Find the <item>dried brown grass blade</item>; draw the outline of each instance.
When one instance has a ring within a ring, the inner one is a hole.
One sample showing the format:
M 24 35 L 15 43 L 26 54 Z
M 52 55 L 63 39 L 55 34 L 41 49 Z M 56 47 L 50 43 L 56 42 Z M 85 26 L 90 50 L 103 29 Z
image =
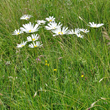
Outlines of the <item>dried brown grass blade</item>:
M 103 30 L 102 33 L 104 37 L 108 40 L 110 40 L 110 36 L 108 35 L 107 31 L 103 26 Z

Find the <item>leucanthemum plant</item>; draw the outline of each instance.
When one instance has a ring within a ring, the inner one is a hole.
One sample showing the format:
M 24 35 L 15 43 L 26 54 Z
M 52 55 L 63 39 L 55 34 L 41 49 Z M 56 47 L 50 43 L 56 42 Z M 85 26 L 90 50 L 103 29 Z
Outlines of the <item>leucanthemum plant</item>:
M 37 41 L 35 42 L 34 42 L 30 44 L 29 45 L 30 48 L 40 47 L 44 44 L 42 44 L 38 41 Z
M 97 24 L 93 22 L 89 22 L 89 25 L 87 25 L 94 28 L 98 28 L 104 25 L 103 23 L 99 24 Z
M 62 35 L 73 35 L 73 34 L 80 38 L 82 38 L 85 36 L 79 33 L 81 32 L 86 33 L 87 33 L 90 31 L 86 29 L 78 29 L 80 28 L 70 29 L 69 31 L 68 27 L 63 26 L 62 28 L 62 25 L 59 21 L 58 25 L 55 21 L 55 18 L 52 16 L 47 17 L 49 18 L 45 18 L 45 20 L 39 20 L 35 21 L 38 23 L 34 25 L 34 22 L 33 24 L 30 22 L 26 24 L 23 24 L 23 27 L 20 27 L 20 29 L 16 30 L 16 28 L 12 35 L 18 35 L 24 33 L 22 32 L 29 33 L 32 35 L 27 37 L 27 41 L 23 41 L 21 44 L 17 44 L 17 48 L 21 48 L 25 46 L 25 45 L 30 42 L 32 43 L 27 46 L 30 48 L 40 47 L 44 45 L 39 42 L 41 41 L 38 41 L 38 40 L 40 36 L 37 34 L 33 34 L 31 33 L 37 32 L 41 26 L 41 24 L 45 24 L 47 20 L 49 22 L 45 28 L 47 30 L 51 30 L 52 33 L 54 33 L 53 36 Z M 96 28 L 100 27 L 104 25 L 103 23 L 99 24 L 95 24 L 94 22 L 91 23 L 90 21 L 88 26 Z M 28 20 L 33 16 L 29 15 L 24 15 L 19 19 L 24 20 Z M 39 26 L 40 24 L 40 27 Z
M 18 29 L 17 31 L 16 28 L 12 35 L 18 35 L 22 33 L 24 32 Z
M 37 34 L 31 34 L 31 38 L 30 36 L 27 37 L 27 41 L 30 42 L 31 41 L 35 41 L 39 39 L 39 35 Z
M 49 16 L 49 18 L 45 18 L 46 20 L 50 22 L 55 21 L 55 18 L 53 16 Z
M 24 20 L 28 20 L 33 16 L 29 15 L 24 15 L 19 19 Z
M 51 31 L 56 34 L 52 35 L 54 36 L 61 35 L 68 34 L 68 27 L 64 27 L 62 28 L 60 27 L 54 30 Z
M 75 30 L 72 29 L 68 31 L 68 34 L 75 34 L 76 35 L 80 33 L 80 29 L 79 28 L 75 28 Z
M 17 44 L 17 48 L 21 48 L 25 46 L 27 42 L 28 41 L 24 41 L 20 44 Z
M 36 21 L 39 25 L 44 24 L 47 22 L 44 20 L 36 20 Z
M 40 23 L 39 24 L 37 24 L 34 26 L 34 24 L 32 24 L 30 21 L 28 24 L 23 24 L 23 27 L 20 27 L 20 29 L 17 30 L 15 29 L 15 30 L 12 35 L 18 35 L 21 34 L 21 33 L 26 32 L 26 33 L 32 33 L 38 31 L 39 28 L 39 26 L 41 22 L 45 23 L 43 21 L 40 21 Z M 17 48 L 21 48 L 24 47 L 27 44 L 27 42 L 33 41 L 33 44 L 31 44 L 29 45 L 30 48 L 33 48 L 33 47 L 39 47 L 44 44 L 40 44 L 40 42 L 38 41 L 35 44 L 34 41 L 38 40 L 39 39 L 39 35 L 38 34 L 31 34 L 32 35 L 27 37 L 27 41 L 24 41 L 21 44 L 17 44 Z M 30 16 L 25 15 L 21 17 L 20 19 L 25 19 L 25 17 L 28 17 L 28 19 L 33 16 L 30 15 Z M 24 18 L 23 17 L 24 17 Z
M 28 24 L 23 24 L 23 27 L 20 27 L 21 31 L 28 33 L 32 33 L 38 31 L 39 27 L 39 24 L 36 24 L 34 27 L 34 23 L 33 25 L 30 21 Z
M 48 30 L 51 30 L 56 29 L 61 27 L 62 25 L 59 21 L 58 25 L 54 20 L 53 22 L 51 22 L 46 25 L 49 25 L 44 27 Z
M 75 35 L 77 35 L 77 37 L 83 38 L 84 36 L 85 35 L 81 35 L 80 33 Z
M 84 33 L 88 33 L 90 31 L 86 29 L 80 29 L 80 31 Z

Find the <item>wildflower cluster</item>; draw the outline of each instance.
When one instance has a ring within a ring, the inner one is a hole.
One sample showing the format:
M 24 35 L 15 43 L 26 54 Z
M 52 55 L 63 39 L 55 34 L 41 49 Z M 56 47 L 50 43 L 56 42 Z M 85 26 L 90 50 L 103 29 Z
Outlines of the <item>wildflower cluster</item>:
M 48 65 L 47 60 L 45 60 L 45 65 L 48 66 L 49 66 L 49 63 Z
M 28 47 L 32 48 L 36 47 L 40 47 L 44 44 L 39 43 L 41 42 L 39 40 L 38 42 L 39 36 L 38 34 L 31 34 L 38 31 L 40 27 L 41 24 L 45 24 L 47 20 L 47 23 L 48 21 L 47 26 L 45 26 L 46 31 L 47 30 L 51 30 L 52 32 L 53 34 L 54 32 L 53 36 L 62 35 L 66 35 L 73 34 L 77 36 L 78 37 L 83 38 L 84 34 L 83 36 L 80 32 L 87 33 L 90 31 L 86 29 L 81 29 L 77 28 L 73 29 L 75 30 L 71 29 L 69 31 L 68 27 L 63 26 L 63 28 L 61 22 L 57 23 L 55 22 L 55 18 L 53 16 L 49 16 L 49 18 L 45 18 L 45 20 L 39 20 L 35 21 L 38 23 L 36 24 L 35 25 L 30 22 L 26 24 L 23 24 L 23 27 L 19 27 L 21 28 L 17 30 L 16 28 L 12 35 L 17 35 L 21 34 L 25 32 L 26 33 L 32 33 L 30 34 L 32 35 L 27 37 L 27 41 L 23 41 L 21 44 L 17 44 L 17 48 L 21 48 L 27 44 L 27 42 L 32 42 Z M 100 24 L 96 24 L 93 22 L 91 23 L 90 21 L 88 26 L 95 28 L 97 28 L 105 24 L 102 23 Z M 33 16 L 29 15 L 24 15 L 19 19 L 24 20 L 28 20 Z

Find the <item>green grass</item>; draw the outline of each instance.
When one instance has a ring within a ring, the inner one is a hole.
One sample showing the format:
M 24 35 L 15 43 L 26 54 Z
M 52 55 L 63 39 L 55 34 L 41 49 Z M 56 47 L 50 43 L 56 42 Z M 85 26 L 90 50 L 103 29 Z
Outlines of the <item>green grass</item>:
M 106 38 L 110 36 L 110 0 L 46 0 L 9 0 L 1 0 L 0 5 L 0 110 L 86 110 L 90 107 L 93 102 L 97 101 L 95 105 L 90 110 L 110 110 L 110 53 L 110 46 L 106 44 L 110 41 Z M 44 19 L 50 16 L 54 16 L 56 22 L 60 22 L 64 25 L 62 26 L 66 26 L 70 29 L 78 28 L 86 28 L 90 30 L 89 34 L 85 34 L 83 39 L 77 37 L 73 35 L 69 35 L 59 36 L 53 37 L 51 33 L 43 28 L 40 28 L 38 32 L 37 32 L 40 36 L 44 47 L 31 49 L 26 46 L 20 49 L 16 48 L 17 44 L 22 42 L 23 40 L 25 41 L 27 36 L 31 34 L 21 34 L 18 36 L 13 36 L 12 34 L 15 29 L 19 29 L 22 25 L 29 22 L 35 23 L 35 20 Z M 104 23 L 104 26 L 97 29 L 90 28 L 90 27 L 86 25 L 90 22 Z M 33 16 L 29 21 L 21 21 L 20 17 L 25 14 L 29 14 Z M 36 60 L 39 57 L 41 60 L 38 64 Z M 50 66 L 45 65 L 45 59 Z M 99 82 L 100 78 L 104 78 L 100 83 Z M 79 15 L 83 19 L 84 20 L 79 19 Z M 80 76 L 84 73 L 84 77 Z M 33 95 L 37 92 L 36 96 Z M 101 99 L 102 96 L 105 100 Z M 58 71 L 54 71 L 55 68 Z M 10 64 L 7 62 L 10 61 Z

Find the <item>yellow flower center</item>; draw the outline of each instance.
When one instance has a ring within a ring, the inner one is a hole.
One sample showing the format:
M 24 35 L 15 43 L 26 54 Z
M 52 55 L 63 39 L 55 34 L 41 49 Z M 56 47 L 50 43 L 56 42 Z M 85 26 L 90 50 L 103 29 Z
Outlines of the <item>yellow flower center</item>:
M 61 32 L 58 32 L 59 35 Z
M 37 45 L 33 46 L 36 47 L 37 47 Z
M 21 34 L 19 32 L 16 34 Z
M 50 23 L 52 20 L 49 20 Z
M 80 35 L 79 37 L 81 37 Z
M 27 20 L 28 18 L 29 17 L 24 18 Z
M 24 45 L 21 45 L 22 48 Z
M 54 29 L 55 29 L 55 27 L 51 28 Z
M 28 31 L 31 32 L 31 30 Z
M 63 34 L 63 32 L 60 33 Z
M 34 41 L 35 39 L 36 38 L 31 39 Z

